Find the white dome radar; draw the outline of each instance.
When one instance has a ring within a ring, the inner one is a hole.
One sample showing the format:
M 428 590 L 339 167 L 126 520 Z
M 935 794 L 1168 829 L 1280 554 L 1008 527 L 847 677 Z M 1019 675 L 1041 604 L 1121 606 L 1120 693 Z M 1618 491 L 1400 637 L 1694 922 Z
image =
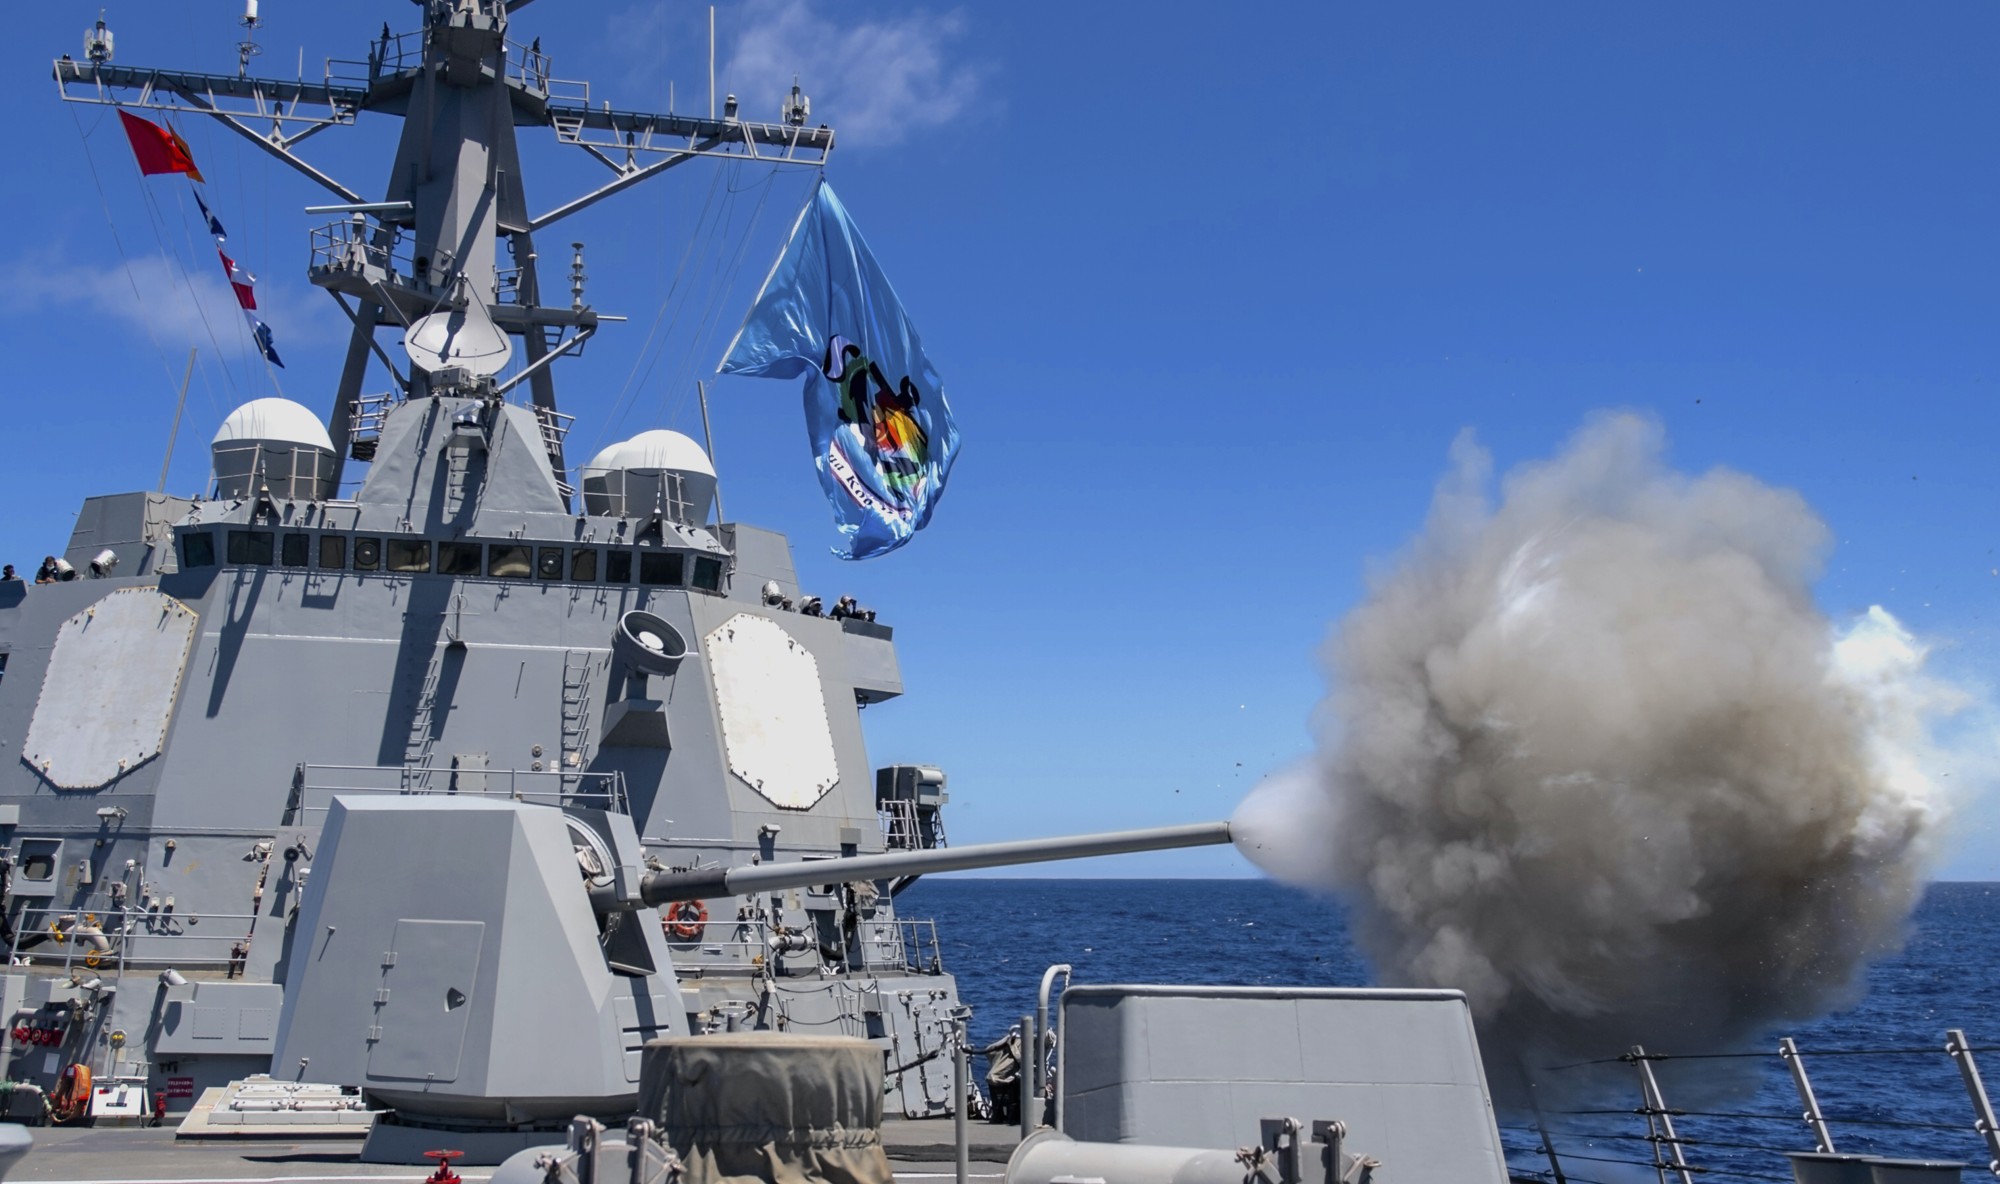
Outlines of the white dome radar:
M 630 517 L 659 516 L 667 520 L 695 526 L 706 522 L 715 498 L 716 475 L 709 457 L 699 444 L 685 434 L 658 428 L 614 444 L 601 451 L 582 471 L 585 508 L 591 514 Z
M 309 409 L 289 399 L 272 397 L 256 399 L 237 408 L 225 419 L 211 442 L 215 497 L 230 498 L 252 497 L 267 487 L 274 498 L 323 500 L 333 494 L 335 448 L 324 425 Z

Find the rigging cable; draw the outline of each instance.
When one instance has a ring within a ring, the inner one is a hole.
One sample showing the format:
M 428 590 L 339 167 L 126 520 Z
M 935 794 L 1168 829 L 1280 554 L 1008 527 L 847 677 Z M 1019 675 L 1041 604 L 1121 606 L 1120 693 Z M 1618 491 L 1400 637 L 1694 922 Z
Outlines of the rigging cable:
M 90 149 L 90 133 L 86 132 L 74 109 L 74 104 L 66 103 L 78 132 L 81 146 L 110 234 L 139 311 L 138 320 L 158 356 L 170 389 L 176 389 L 172 366 L 153 329 L 152 321 L 145 314 L 147 303 L 138 285 L 129 254 L 124 247 L 109 206 L 108 199 Z M 214 404 L 214 396 L 204 382 L 204 391 Z
M 656 336 L 660 334 L 662 322 L 667 320 L 666 335 L 669 339 L 680 314 L 676 311 L 672 320 L 666 318 L 699 243 L 703 252 L 714 232 L 710 219 L 723 170 L 719 167 L 712 171 L 711 184 L 693 231 L 689 236 L 666 293 L 663 297 L 644 342 L 634 357 L 632 368 L 609 414 L 601 422 L 593 449 L 593 455 L 603 447 L 608 436 L 623 424 L 635 387 L 643 385 L 658 358 L 651 353 Z
M 225 360 L 229 355 L 222 347 L 207 313 L 206 307 L 195 288 L 186 260 L 174 246 L 165 226 L 165 220 L 151 186 L 143 183 L 143 172 L 139 191 L 163 257 L 172 265 L 187 293 L 189 305 L 195 312 L 216 354 L 232 396 L 237 403 L 243 400 L 234 375 Z M 187 222 L 183 203 L 181 223 L 185 234 Z
M 272 387 L 281 398 L 285 395 L 276 368 L 252 339 L 250 330 L 244 318 L 235 318 L 235 336 L 240 350 L 246 347 L 257 355 Z M 198 247 L 194 242 L 190 226 L 190 213 L 187 209 L 187 193 L 184 189 L 177 197 L 183 238 L 188 247 L 189 258 L 198 258 L 204 249 L 221 251 L 222 247 L 211 240 Z M 188 263 L 182 262 L 183 280 L 193 290 Z M 197 300 L 197 309 L 201 312 L 204 325 L 208 325 L 205 309 L 201 309 Z M 244 271 L 250 275 L 254 286 L 257 276 L 245 267 Z M 246 310 L 259 314 L 265 310 Z M 213 340 L 212 326 L 209 332 Z
M 675 421 L 684 408 L 694 381 L 694 367 L 713 350 L 718 319 L 736 285 L 751 242 L 760 223 L 781 166 L 775 163 L 761 180 L 753 183 L 761 191 L 747 224 L 737 239 L 736 253 L 711 291 L 710 303 L 666 390 L 674 402 L 663 408 L 670 422 Z M 742 172 L 742 162 L 738 161 L 737 172 Z

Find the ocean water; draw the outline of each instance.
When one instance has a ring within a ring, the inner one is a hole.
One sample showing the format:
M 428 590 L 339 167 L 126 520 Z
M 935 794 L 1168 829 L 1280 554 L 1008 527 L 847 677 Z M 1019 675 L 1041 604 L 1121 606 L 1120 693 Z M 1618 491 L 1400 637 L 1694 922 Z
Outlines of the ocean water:
M 1651 1049 L 1674 1057 L 1655 1064 L 1667 1105 L 1688 1112 L 1674 1120 L 1688 1160 L 1716 1180 L 1791 1179 L 1782 1151 L 1812 1149 L 1789 1073 L 1774 1051 L 1780 1035 L 1796 1038 L 1840 1152 L 1955 1159 L 1982 1169 L 1988 1160 L 1959 1071 L 1943 1050 L 1946 1028 L 1964 1028 L 1996 1097 L 2000 1097 L 2000 883 L 1934 884 L 1917 911 L 1904 951 L 1870 968 L 1866 994 L 1847 1010 L 1778 1032 L 1752 1050 Z M 1050 963 L 1071 962 L 1078 981 L 1350 986 L 1370 982 L 1336 902 L 1264 880 L 1012 880 L 951 878 L 920 881 L 898 901 L 903 916 L 936 918 L 944 963 L 974 1011 L 973 1037 L 983 1045 L 1033 1009 L 1040 975 Z M 1617 1184 L 1655 1177 L 1635 1069 L 1615 1063 L 1555 1073 L 1590 1074 L 1588 1097 L 1545 1116 L 1566 1177 L 1581 1184 Z M 1519 1175 L 1549 1174 L 1530 1115 L 1501 1114 L 1502 1134 Z M 1693 1056 L 1731 1051 L 1753 1054 L 1721 1058 Z

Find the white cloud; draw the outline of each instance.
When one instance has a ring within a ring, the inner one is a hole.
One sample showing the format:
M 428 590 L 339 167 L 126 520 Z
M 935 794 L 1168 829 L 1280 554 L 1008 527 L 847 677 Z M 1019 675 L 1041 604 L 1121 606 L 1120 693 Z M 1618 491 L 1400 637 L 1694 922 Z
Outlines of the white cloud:
M 788 93 L 795 77 L 813 102 L 812 121 L 833 125 L 842 146 L 880 147 L 895 144 L 913 131 L 948 124 L 966 112 L 983 89 L 986 70 L 955 55 L 958 42 L 966 35 L 966 20 L 960 12 L 915 14 L 855 24 L 827 18 L 803 0 L 752 0 L 737 11 L 743 31 L 719 77 L 720 85 L 738 96 L 746 119 L 777 120 L 780 99 Z
M 212 273 L 199 268 L 185 274 L 178 262 L 162 254 L 141 255 L 125 263 L 64 263 L 46 251 L 0 265 L 0 304 L 15 312 L 63 312 L 120 322 L 144 330 L 165 349 L 198 346 L 208 351 L 217 342 L 226 353 L 252 353 L 248 328 L 218 265 Z M 267 281 L 258 283 L 259 317 L 270 324 L 281 356 L 289 344 L 321 343 L 330 308 L 309 306 L 297 298 L 303 294 Z

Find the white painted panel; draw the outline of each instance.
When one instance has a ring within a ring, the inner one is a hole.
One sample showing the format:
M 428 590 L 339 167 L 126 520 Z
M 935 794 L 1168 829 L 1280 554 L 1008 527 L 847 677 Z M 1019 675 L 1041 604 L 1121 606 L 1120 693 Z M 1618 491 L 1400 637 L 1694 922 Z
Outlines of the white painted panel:
M 117 590 L 65 622 L 60 628 L 23 748 L 24 758 L 58 789 L 90 789 L 102 786 L 160 752 L 196 630 L 197 615 L 183 603 L 150 587 Z
M 837 783 L 837 759 L 825 708 L 824 693 L 815 658 L 803 644 L 770 619 L 739 613 L 709 633 L 705 639 L 730 770 L 767 799 L 783 808 L 808 809 Z

